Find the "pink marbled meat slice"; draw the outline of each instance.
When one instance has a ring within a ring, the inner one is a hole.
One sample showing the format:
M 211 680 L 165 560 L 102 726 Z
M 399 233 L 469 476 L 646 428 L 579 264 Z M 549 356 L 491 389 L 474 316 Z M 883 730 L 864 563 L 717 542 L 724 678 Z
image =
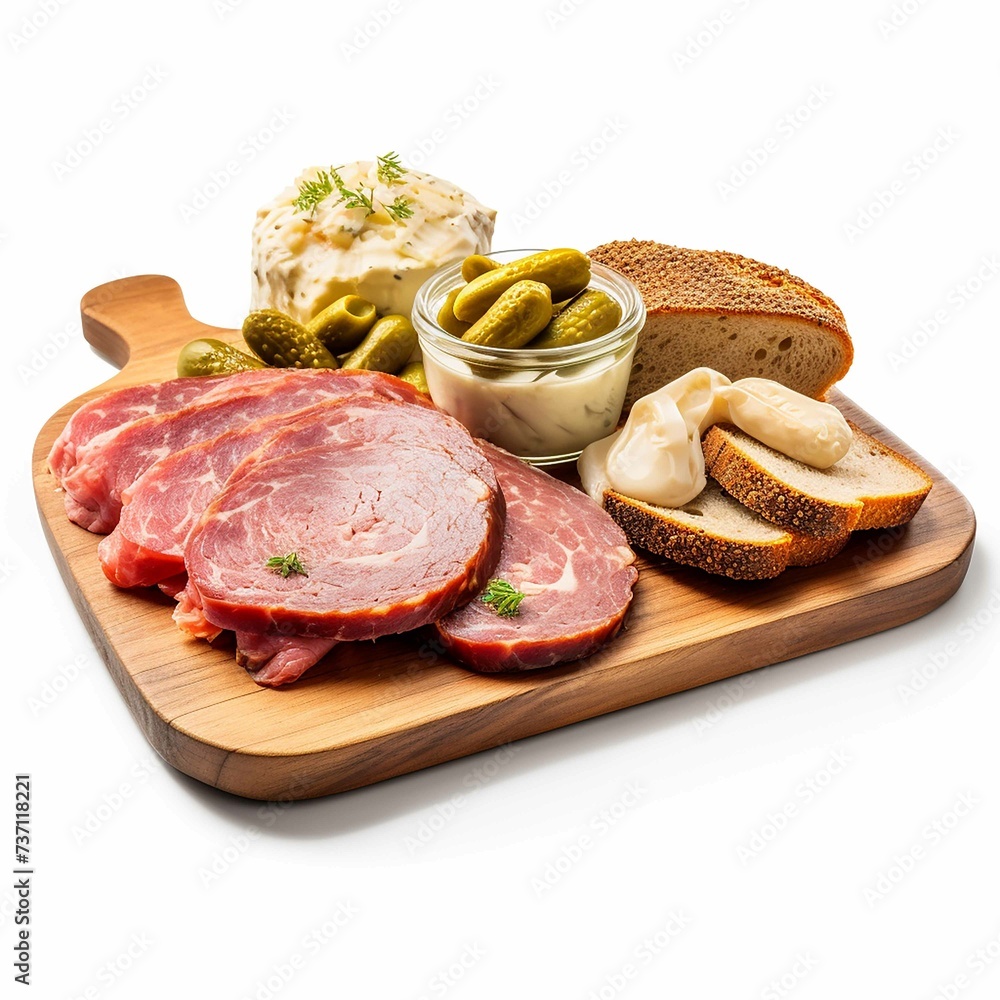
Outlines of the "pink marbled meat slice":
M 178 623 L 190 631 L 197 608 L 209 624 L 246 633 L 344 640 L 367 639 L 412 629 L 436 620 L 482 588 L 497 562 L 503 529 L 504 503 L 492 467 L 464 427 L 438 410 L 388 401 L 358 399 L 300 419 L 267 442 L 239 466 L 188 537 L 184 552 L 189 581 L 177 610 Z M 271 557 L 296 553 L 306 572 L 282 576 L 265 565 Z
M 343 396 L 347 385 L 360 387 L 389 379 L 415 393 L 412 387 L 390 376 L 365 371 L 264 369 L 226 376 L 226 380 L 188 406 L 165 414 L 156 414 L 133 421 L 114 432 L 92 440 L 84 453 L 78 453 L 76 466 L 63 480 L 67 513 L 70 519 L 91 531 L 103 534 L 112 530 L 119 520 L 123 493 L 138 477 L 157 461 L 177 451 L 272 414 L 296 410 L 323 399 Z
M 237 663 L 245 668 L 255 682 L 263 686 L 275 687 L 284 685 L 297 679 L 337 645 L 337 640 L 330 638 L 312 638 L 300 636 L 284 636 L 237 632 Z
M 111 391 L 85 403 L 75 411 L 52 446 L 48 458 L 49 469 L 59 482 L 77 465 L 78 455 L 85 455 L 91 443 L 98 439 L 107 439 L 117 431 L 133 421 L 156 414 L 169 413 L 188 405 L 215 388 L 226 376 L 211 376 L 198 378 L 181 378 L 155 383 L 144 384 Z
M 583 493 L 485 442 L 483 447 L 496 472 L 507 502 L 507 518 L 501 558 L 494 574 L 525 594 L 517 616 L 503 618 L 481 600 L 474 600 L 440 620 L 434 627 L 446 650 L 468 666 L 483 672 L 523 670 L 549 666 L 587 656 L 612 639 L 624 620 L 638 573 L 625 535 L 603 509 Z
M 290 421 L 293 413 L 282 412 L 257 419 L 242 429 L 229 431 L 171 454 L 153 464 L 133 484 L 122 492 L 122 510 L 117 526 L 98 546 L 98 556 L 106 576 L 119 587 L 151 586 L 184 571 L 184 543 L 190 531 L 240 462 Z M 325 381 L 324 390 L 330 397 L 315 407 L 338 405 L 344 399 L 356 396 L 397 400 L 430 407 L 427 398 L 399 379 L 373 374 Z M 305 415 L 311 408 L 293 411 L 295 415 Z

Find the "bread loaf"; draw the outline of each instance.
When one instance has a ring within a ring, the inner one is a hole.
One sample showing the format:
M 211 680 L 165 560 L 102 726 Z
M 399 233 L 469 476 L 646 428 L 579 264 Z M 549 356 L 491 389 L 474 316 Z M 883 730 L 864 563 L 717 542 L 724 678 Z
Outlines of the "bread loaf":
M 634 240 L 607 243 L 590 251 L 591 259 L 620 272 L 638 287 L 647 309 L 647 320 L 639 338 L 625 403 L 627 409 L 638 399 L 691 370 L 703 366 L 714 368 L 733 380 L 751 376 L 764 376 L 817 399 L 847 372 L 853 358 L 853 346 L 841 311 L 827 295 L 786 271 L 733 253 L 685 249 L 660 243 Z

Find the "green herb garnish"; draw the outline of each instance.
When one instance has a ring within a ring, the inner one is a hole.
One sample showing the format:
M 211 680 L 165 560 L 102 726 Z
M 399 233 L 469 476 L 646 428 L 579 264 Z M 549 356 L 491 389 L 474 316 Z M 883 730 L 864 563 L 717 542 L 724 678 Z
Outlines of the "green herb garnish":
M 283 578 L 287 578 L 292 572 L 305 576 L 309 576 L 295 551 L 282 556 L 273 556 L 266 561 L 265 566 L 279 573 Z
M 511 617 L 519 614 L 519 605 L 526 595 L 518 591 L 509 583 L 501 579 L 492 579 L 479 599 L 484 603 L 492 606 L 496 614 L 501 617 Z
M 346 208 L 351 209 L 364 208 L 366 218 L 375 213 L 373 188 L 360 187 L 356 190 L 347 187 L 337 168 L 331 167 L 327 170 L 318 170 L 316 179 L 305 181 L 300 185 L 297 196 L 293 203 L 296 210 L 314 212 L 317 206 L 336 190 Z M 377 174 L 379 180 L 388 185 L 400 180 L 405 172 L 398 155 L 393 151 L 377 158 L 378 163 Z M 413 210 L 407 197 L 399 196 L 392 203 L 383 206 L 387 214 L 396 222 L 412 217 Z
M 304 181 L 299 188 L 299 193 L 293 204 L 300 211 L 314 211 L 317 205 L 332 193 L 334 189 L 334 182 L 331 174 L 336 175 L 336 171 L 331 167 L 329 172 L 322 170 L 318 171 L 316 180 Z
M 388 214 L 396 221 L 412 217 L 413 211 L 408 200 L 401 196 L 396 198 L 392 205 L 386 205 L 385 208 Z
M 401 178 L 405 172 L 400 161 L 399 155 L 393 151 L 392 151 L 377 158 L 378 165 L 377 172 L 378 179 L 388 185 L 393 183 Z

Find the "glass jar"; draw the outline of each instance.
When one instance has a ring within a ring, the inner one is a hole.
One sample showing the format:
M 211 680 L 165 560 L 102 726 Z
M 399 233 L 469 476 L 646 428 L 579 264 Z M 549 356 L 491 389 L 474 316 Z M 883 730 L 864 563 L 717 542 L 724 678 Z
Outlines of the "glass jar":
M 436 319 L 449 291 L 463 283 L 460 261 L 441 268 L 417 292 L 412 317 L 419 341 L 430 395 L 436 405 L 462 422 L 474 435 L 488 440 L 537 466 L 576 460 L 585 446 L 614 432 L 620 417 L 638 334 L 645 321 L 645 309 L 638 289 L 621 274 L 593 262 L 590 286 L 617 299 L 623 316 L 618 328 L 592 341 L 563 347 L 541 349 L 492 347 L 466 342 L 442 329 Z M 504 264 L 540 251 L 527 249 L 490 253 L 491 258 Z

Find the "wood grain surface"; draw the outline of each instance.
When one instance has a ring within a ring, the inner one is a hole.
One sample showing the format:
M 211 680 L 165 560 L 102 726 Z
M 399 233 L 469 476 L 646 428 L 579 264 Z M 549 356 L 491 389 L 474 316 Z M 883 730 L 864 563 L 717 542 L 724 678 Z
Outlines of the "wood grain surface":
M 976 522 L 971 507 L 950 482 L 842 394 L 830 397 L 848 417 L 920 464 L 936 483 L 915 520 L 905 529 L 859 533 L 836 559 L 816 567 L 791 569 L 773 581 L 741 584 L 640 555 L 639 578 L 626 630 L 608 648 L 579 663 L 515 676 L 477 676 L 437 652 L 426 635 L 412 634 L 340 646 L 300 681 L 279 691 L 259 687 L 236 665 L 231 642 L 214 646 L 182 636 L 170 618 L 171 601 L 156 590 L 119 591 L 103 575 L 95 552 L 100 538 L 69 522 L 45 460 L 52 443 L 77 405 L 110 388 L 173 377 L 179 347 L 194 337 L 213 336 L 236 343 L 238 332 L 206 326 L 190 317 L 177 282 L 160 275 L 120 279 L 90 291 L 81 302 L 84 334 L 97 351 L 122 370 L 105 384 L 66 404 L 42 428 L 34 448 L 33 473 L 38 508 L 56 563 L 117 685 L 150 743 L 168 763 L 197 779 L 237 795 L 266 800 L 302 799 L 354 788 L 888 629 L 924 615 L 949 598 L 961 584 L 971 557 Z

